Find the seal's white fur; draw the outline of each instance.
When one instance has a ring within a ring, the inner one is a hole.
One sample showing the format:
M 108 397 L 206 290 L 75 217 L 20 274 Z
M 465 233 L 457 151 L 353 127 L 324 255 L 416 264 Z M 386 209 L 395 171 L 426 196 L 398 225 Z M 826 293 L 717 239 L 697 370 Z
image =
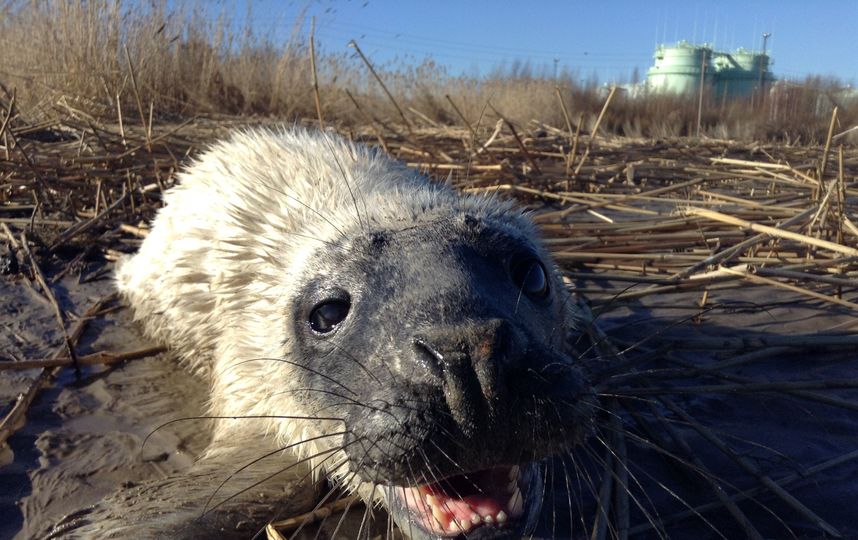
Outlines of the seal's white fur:
M 209 149 L 179 177 L 180 183 L 165 194 L 166 206 L 158 214 L 138 254 L 120 262 L 117 272 L 117 285 L 150 336 L 171 346 L 191 369 L 212 379 L 210 414 L 220 416 L 287 415 L 312 416 L 316 411 L 300 410 L 288 392 L 289 376 L 296 368 L 288 363 L 258 359 L 284 359 L 301 362 L 290 356 L 291 325 L 287 323 L 296 286 L 294 282 L 312 271 L 306 268 L 308 257 L 337 236 L 354 234 L 374 224 L 419 220 L 428 210 L 448 207 L 450 211 L 500 219 L 533 233 L 531 224 L 507 204 L 493 198 L 461 196 L 442 184 L 432 182 L 378 152 L 333 136 L 300 130 L 241 132 Z M 262 432 L 273 433 L 284 446 L 342 430 L 341 423 L 272 419 L 265 421 L 217 423 L 210 453 L 222 452 L 241 438 L 246 445 Z M 305 457 L 336 445 L 336 441 L 324 440 L 295 446 Z M 329 472 L 337 457 L 331 456 L 325 466 Z

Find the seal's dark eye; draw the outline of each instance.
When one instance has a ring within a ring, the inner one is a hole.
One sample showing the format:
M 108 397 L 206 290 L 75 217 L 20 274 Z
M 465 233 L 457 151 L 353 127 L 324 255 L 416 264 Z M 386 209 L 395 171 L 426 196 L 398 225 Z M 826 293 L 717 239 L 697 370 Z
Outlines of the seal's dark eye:
M 348 314 L 350 307 L 350 302 L 346 300 L 336 299 L 330 299 L 322 302 L 314 307 L 309 316 L 309 323 L 312 330 L 319 333 L 327 333 L 332 331 L 336 325 L 343 321 Z
M 540 261 L 534 258 L 523 258 L 513 263 L 511 270 L 512 279 L 515 284 L 522 292 L 530 297 L 537 299 L 542 299 L 548 296 L 549 289 L 549 285 L 547 273 L 544 267 Z

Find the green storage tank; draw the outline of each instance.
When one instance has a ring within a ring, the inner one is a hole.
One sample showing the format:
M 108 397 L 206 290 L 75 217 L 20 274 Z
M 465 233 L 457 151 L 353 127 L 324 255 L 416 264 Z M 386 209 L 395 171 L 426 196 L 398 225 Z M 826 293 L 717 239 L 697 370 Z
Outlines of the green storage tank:
M 731 60 L 728 67 L 717 72 L 715 90 L 717 94 L 730 98 L 751 96 L 757 89 L 761 82 L 765 85 L 775 80 L 769 70 L 769 56 L 760 53 L 740 48 L 733 53 L 725 56 Z
M 707 81 L 711 80 L 712 66 L 712 49 L 706 45 L 698 46 L 682 41 L 675 45 L 669 46 L 662 45 L 657 48 L 654 57 L 655 61 L 653 66 L 647 72 L 647 84 L 650 90 L 660 93 L 685 94 L 697 92 L 701 79 L 701 73 L 705 67 L 706 72 L 704 76 Z

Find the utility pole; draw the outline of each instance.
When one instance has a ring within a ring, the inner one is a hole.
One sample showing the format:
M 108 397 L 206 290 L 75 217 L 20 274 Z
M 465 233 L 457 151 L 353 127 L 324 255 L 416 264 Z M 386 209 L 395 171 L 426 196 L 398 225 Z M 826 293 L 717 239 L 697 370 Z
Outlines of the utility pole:
M 557 80 L 558 72 L 558 68 L 559 58 L 554 57 L 556 58 L 553 59 L 554 65 L 554 77 L 553 77 L 555 81 Z
M 765 32 L 762 34 L 763 42 L 762 55 L 759 68 L 759 85 L 761 92 L 763 88 L 765 69 L 764 67 L 767 63 L 766 50 L 767 52 L 767 41 L 771 34 L 770 32 Z
M 699 93 L 697 117 L 696 130 L 696 135 L 699 139 L 700 135 L 702 118 L 702 112 L 704 95 L 707 58 L 707 50 L 704 46 L 701 50 L 702 55 L 701 64 L 701 74 L 699 84 Z
M 763 44 L 762 54 L 759 61 L 759 78 L 757 92 L 755 93 L 759 95 L 758 103 L 761 108 L 765 101 L 764 81 L 765 69 L 767 62 L 766 52 L 767 48 L 767 41 L 771 34 L 770 32 L 762 32 Z

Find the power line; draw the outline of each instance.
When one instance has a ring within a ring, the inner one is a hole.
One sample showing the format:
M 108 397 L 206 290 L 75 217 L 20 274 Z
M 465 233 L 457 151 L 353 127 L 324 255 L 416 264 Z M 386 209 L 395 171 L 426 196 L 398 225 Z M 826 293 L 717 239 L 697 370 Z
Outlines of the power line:
M 553 51 L 490 45 L 483 45 L 419 36 L 401 32 L 396 32 L 368 27 L 363 25 L 352 24 L 346 25 L 334 22 L 327 22 L 317 26 L 317 30 L 322 29 L 328 29 L 351 33 L 352 38 L 356 32 L 369 37 L 372 33 L 381 34 L 372 37 L 383 39 L 389 39 L 419 45 L 431 46 L 435 49 L 453 50 L 457 52 L 469 51 L 493 54 L 515 54 L 523 56 L 540 57 L 550 60 L 559 55 L 557 51 Z M 598 58 L 633 59 L 649 58 L 651 53 L 631 52 L 598 52 L 582 51 L 578 53 L 567 53 L 563 56 L 581 56 Z
M 641 66 L 625 62 L 607 62 L 596 59 L 573 59 L 562 56 L 555 56 L 550 59 L 544 58 L 535 59 L 524 57 L 517 57 L 498 54 L 494 55 L 455 54 L 436 50 L 407 48 L 399 45 L 376 41 L 371 39 L 361 38 L 358 43 L 380 50 L 390 55 L 402 54 L 440 59 L 447 59 L 480 63 L 491 63 L 498 64 L 508 62 L 535 60 L 541 65 L 547 66 L 551 65 L 556 57 L 559 64 L 566 69 L 582 68 L 621 72 L 630 70 Z M 317 29 L 317 35 L 322 34 Z

